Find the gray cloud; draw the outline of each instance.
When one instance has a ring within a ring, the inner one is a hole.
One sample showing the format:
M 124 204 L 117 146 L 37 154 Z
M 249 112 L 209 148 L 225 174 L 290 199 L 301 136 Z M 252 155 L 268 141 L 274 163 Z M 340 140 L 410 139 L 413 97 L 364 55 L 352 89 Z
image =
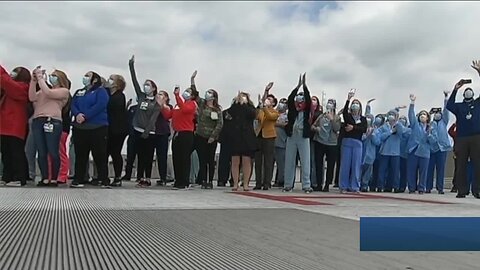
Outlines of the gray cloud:
M 338 2 L 338 8 L 312 8 L 312 3 L 238 2 L 170 2 L 56 2 L 38 3 L 0 2 L 2 36 L 0 40 L 1 64 L 8 68 L 21 65 L 31 68 L 39 64 L 49 69 L 54 67 L 66 71 L 72 80 L 74 88 L 80 86 L 82 74 L 92 69 L 106 76 L 113 73 L 123 74 L 129 82 L 128 60 L 132 54 L 136 54 L 138 79 L 152 78 L 162 88 L 170 91 L 176 83 L 188 87 L 190 72 L 199 69 L 197 82 L 200 89 L 214 88 L 219 90 L 222 105 L 226 106 L 238 90 L 248 90 L 254 98 L 270 80 L 276 82 L 273 91 L 277 96 L 287 96 L 296 83 L 299 73 L 307 72 L 308 84 L 314 94 L 320 96 L 323 89 L 341 104 L 350 88 L 357 87 L 360 100 L 377 97 L 374 109 L 379 112 L 400 104 L 407 104 L 410 91 L 418 94 L 418 106 L 428 108 L 442 104 L 442 90 L 451 89 L 459 78 L 473 78 L 475 88 L 479 80 L 469 66 L 470 61 L 477 57 L 479 38 L 475 27 L 480 7 L 478 3 L 458 3 L 392 2 L 374 3 Z M 126 94 L 132 97 L 133 92 L 129 83 Z

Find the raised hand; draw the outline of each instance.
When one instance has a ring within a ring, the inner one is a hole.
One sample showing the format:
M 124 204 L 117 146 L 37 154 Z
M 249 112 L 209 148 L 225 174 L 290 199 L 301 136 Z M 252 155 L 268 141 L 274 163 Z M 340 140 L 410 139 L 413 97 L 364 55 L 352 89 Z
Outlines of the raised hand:
M 197 74 L 197 70 L 195 70 L 191 76 L 191 79 L 195 79 L 195 78 Z
M 349 91 L 348 96 L 348 100 L 351 100 L 355 95 L 355 89 L 353 88 Z
M 367 101 L 367 105 L 376 100 L 377 99 L 373 98 Z
M 416 101 L 416 96 L 414 94 L 410 94 L 410 96 L 409 97 L 412 103 Z
M 297 88 L 299 88 L 302 84 L 302 75 L 300 74 L 298 83 Z
M 180 88 L 177 84 L 174 89 L 174 95 L 178 95 L 180 92 Z
M 126 105 L 127 108 L 130 107 L 131 103 L 132 105 L 133 100 L 131 99 L 129 99 Z
M 306 83 L 306 71 L 303 75 L 302 80 L 303 85 L 307 84 Z
M 134 64 L 135 62 L 135 55 L 131 55 L 133 56 L 129 59 L 129 64 Z
M 464 80 L 462 79 L 454 86 L 454 90 L 457 90 L 461 88 L 464 84 Z
M 271 82 L 266 86 L 265 91 L 265 92 L 269 92 L 269 91 L 273 86 L 273 84 L 275 83 Z
M 398 110 L 405 109 L 408 107 L 404 105 L 401 105 L 396 107 Z
M 258 102 L 261 106 L 262 104 L 262 98 L 261 94 L 258 94 Z
M 474 61 L 476 60 L 472 61 L 472 63 L 471 67 L 474 69 L 480 74 L 480 60 L 478 60 Z
M 445 99 L 446 98 L 446 96 L 447 98 L 450 93 L 450 91 L 443 91 Z

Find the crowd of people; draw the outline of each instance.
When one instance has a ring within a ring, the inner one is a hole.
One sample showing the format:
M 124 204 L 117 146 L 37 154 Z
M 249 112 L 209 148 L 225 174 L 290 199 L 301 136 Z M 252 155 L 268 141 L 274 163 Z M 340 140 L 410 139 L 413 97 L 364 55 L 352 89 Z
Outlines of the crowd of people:
M 323 107 L 318 97 L 311 94 L 306 84 L 306 74 L 300 75 L 298 82 L 288 97 L 278 98 L 272 93 L 273 82 L 269 83 L 256 105 L 248 92 L 239 91 L 233 99 L 229 108 L 223 109 L 219 104 L 219 92 L 208 88 L 201 97 L 195 83 L 196 71 L 191 76 L 190 87 L 182 91 L 178 85 L 173 90 L 174 106 L 168 92 L 160 89 L 151 78 L 140 84 L 135 71 L 135 59 L 133 55 L 129 62 L 130 75 L 137 103 L 127 102 L 124 92 L 127 83 L 123 75 L 113 74 L 106 79 L 92 71 L 86 72 L 82 80 L 84 87 L 71 93 L 71 81 L 63 71 L 55 70 L 49 74 L 39 66 L 31 72 L 24 67 L 18 67 L 9 72 L 0 65 L 0 130 L 2 170 L 2 184 L 14 187 L 26 186 L 28 179 L 36 179 L 36 159 L 42 176 L 37 186 L 55 186 L 68 183 L 69 169 L 75 173 L 69 187 L 80 188 L 88 184 L 97 185 L 107 188 L 122 186 L 122 181 L 131 179 L 135 160 L 137 160 L 136 175 L 138 188 L 152 186 L 152 165 L 156 158 L 159 176 L 158 185 L 167 185 L 167 158 L 170 141 L 174 175 L 173 189 L 188 189 L 190 185 L 191 156 L 194 151 L 198 157 L 199 167 L 195 182 L 205 189 L 212 189 L 214 176 L 217 167 L 216 154 L 217 144 L 221 145 L 218 161 L 218 186 L 231 185 L 233 191 L 249 191 L 249 181 L 255 171 L 255 190 L 268 190 L 272 185 L 283 188 L 283 192 L 291 192 L 294 187 L 297 166 L 300 165 L 300 179 L 304 193 L 316 191 L 328 192 L 331 185 L 339 188 L 341 193 L 360 192 L 431 193 L 434 187 L 439 194 L 444 194 L 445 167 L 448 153 L 453 150 L 455 162 L 454 185 L 452 189 L 460 199 L 471 193 L 476 198 L 480 198 L 480 98 L 474 99 L 473 88 L 466 87 L 463 91 L 463 101 L 456 102 L 457 92 L 472 81 L 464 79 L 455 84 L 452 92 L 445 91 L 443 108 L 419 111 L 415 104 L 416 98 L 412 93 L 406 116 L 400 112 L 408 106 L 399 106 L 385 113 L 373 114 L 371 104 L 375 99 L 368 100 L 364 111 L 361 101 L 355 98 L 355 88 L 349 91 L 343 107 L 338 108 L 336 99 L 329 99 Z M 94 181 L 89 180 L 90 153 L 93 158 L 96 174 Z M 127 159 L 125 169 L 121 151 L 127 138 Z M 67 142 L 69 135 L 74 151 L 67 155 Z M 114 172 L 112 180 L 109 175 L 109 158 L 111 158 Z M 480 74 L 480 61 L 474 61 L 472 67 Z M 450 112 L 456 116 L 456 122 L 449 126 Z

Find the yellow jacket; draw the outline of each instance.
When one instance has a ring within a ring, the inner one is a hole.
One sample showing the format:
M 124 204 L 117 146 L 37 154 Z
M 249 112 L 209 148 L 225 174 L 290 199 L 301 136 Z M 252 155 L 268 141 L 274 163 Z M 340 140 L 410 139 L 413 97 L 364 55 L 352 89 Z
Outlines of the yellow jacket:
M 258 124 L 256 129 L 255 131 L 257 138 L 259 135 L 261 131 L 262 133 L 262 138 L 276 138 L 276 132 L 275 125 L 279 115 L 278 111 L 272 108 L 268 108 L 264 107 L 266 108 L 259 109 L 257 115 Z

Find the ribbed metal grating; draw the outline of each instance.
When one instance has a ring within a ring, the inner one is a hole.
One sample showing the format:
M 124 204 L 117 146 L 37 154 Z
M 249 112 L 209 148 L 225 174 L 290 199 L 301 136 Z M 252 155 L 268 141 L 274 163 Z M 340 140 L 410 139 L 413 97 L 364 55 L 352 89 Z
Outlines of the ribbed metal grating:
M 135 269 L 284 269 L 288 270 L 303 269 L 322 269 L 311 260 L 304 260 L 297 256 L 288 256 L 289 252 L 276 249 L 266 249 L 262 246 L 257 247 L 255 243 L 261 239 L 242 239 L 242 231 L 237 230 L 233 223 L 238 213 L 245 211 L 281 211 L 276 210 L 129 210 L 107 209 L 96 201 L 86 200 L 88 193 L 96 191 L 86 190 L 73 192 L 65 191 L 45 192 L 24 190 L 15 190 L 15 195 L 9 194 L 0 198 L 0 227 L 3 231 L 0 235 L 0 269 Z M 230 231 L 237 236 L 230 238 L 226 233 L 215 234 L 215 226 L 232 226 Z M 211 221 L 208 217 L 210 211 L 223 211 L 222 215 L 216 215 Z

